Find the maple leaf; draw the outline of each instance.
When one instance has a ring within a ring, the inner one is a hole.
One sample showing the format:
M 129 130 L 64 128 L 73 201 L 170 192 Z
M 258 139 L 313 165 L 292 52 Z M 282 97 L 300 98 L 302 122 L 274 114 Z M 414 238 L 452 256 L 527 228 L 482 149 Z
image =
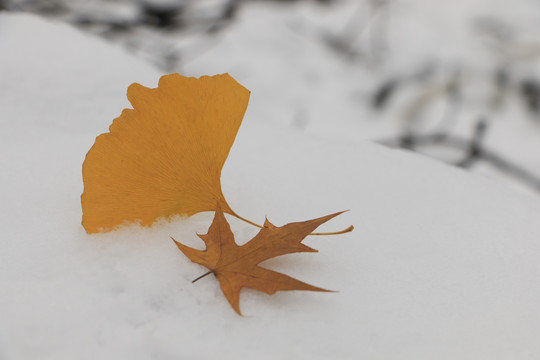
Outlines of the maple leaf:
M 276 227 L 266 220 L 260 232 L 251 240 L 245 244 L 240 246 L 236 244 L 233 234 L 221 208 L 217 206 L 214 219 L 206 235 L 198 235 L 206 243 L 206 250 L 201 251 L 184 245 L 171 238 L 180 250 L 193 262 L 206 267 L 211 271 L 193 281 L 195 281 L 211 273 L 215 275 L 219 281 L 223 293 L 234 310 L 241 315 L 239 304 L 241 288 L 246 287 L 270 294 L 283 290 L 292 290 L 329 291 L 303 282 L 286 275 L 258 266 L 261 262 L 280 255 L 298 252 L 316 252 L 318 251 L 301 243 L 303 239 L 320 225 L 342 213 L 340 212 L 315 219 L 302 222 L 289 223 L 281 227 Z
M 237 216 L 228 205 L 222 193 L 220 179 L 222 168 L 241 124 L 249 99 L 250 92 L 227 74 L 192 78 L 173 74 L 162 76 L 157 89 L 150 89 L 136 83 L 129 86 L 127 96 L 134 109 L 124 109 L 120 117 L 116 118 L 110 127 L 110 131 L 97 137 L 83 164 L 84 191 L 81 197 L 83 212 L 82 224 L 89 234 L 103 230 L 107 231 L 125 222 L 139 221 L 143 225 L 150 225 L 158 218 L 179 214 L 192 215 L 199 212 L 215 210 L 216 202 L 228 213 Z

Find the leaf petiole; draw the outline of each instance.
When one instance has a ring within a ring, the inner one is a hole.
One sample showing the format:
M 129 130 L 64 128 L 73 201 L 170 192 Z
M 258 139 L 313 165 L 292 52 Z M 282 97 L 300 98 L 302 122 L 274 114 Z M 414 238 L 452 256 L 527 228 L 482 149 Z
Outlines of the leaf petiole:
M 314 232 L 308 235 L 337 235 L 347 233 L 353 231 L 354 227 L 352 225 L 347 228 L 343 230 L 334 232 Z M 249 224 L 259 228 L 263 228 L 263 226 L 257 224 L 251 221 L 240 216 L 232 211 L 231 215 Z
M 212 271 L 209 271 L 206 273 L 198 277 L 191 282 L 194 283 L 199 280 L 203 278 L 212 273 L 214 273 L 214 271 L 210 270 Z

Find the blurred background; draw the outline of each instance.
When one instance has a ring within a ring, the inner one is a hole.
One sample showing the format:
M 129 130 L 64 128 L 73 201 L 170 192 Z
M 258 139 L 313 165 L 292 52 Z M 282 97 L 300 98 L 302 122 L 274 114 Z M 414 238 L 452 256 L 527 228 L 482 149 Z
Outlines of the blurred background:
M 32 13 L 55 21 L 68 23 L 93 36 L 98 36 L 151 63 L 164 73 L 176 72 L 196 76 L 228 72 L 253 92 L 250 105 L 259 108 L 257 121 L 281 127 L 289 131 L 302 131 L 326 138 L 376 142 L 389 147 L 406 149 L 499 181 L 531 196 L 540 195 L 540 0 L 296 0 L 0 0 L 0 11 Z

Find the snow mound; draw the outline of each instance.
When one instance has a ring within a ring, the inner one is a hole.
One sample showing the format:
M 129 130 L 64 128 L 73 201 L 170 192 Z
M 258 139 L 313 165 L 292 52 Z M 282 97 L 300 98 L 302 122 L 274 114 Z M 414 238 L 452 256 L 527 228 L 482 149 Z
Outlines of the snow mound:
M 124 91 L 132 81 L 156 87 L 159 73 L 118 50 L 63 25 L 51 24 L 30 16 L 0 14 L 0 51 L 3 57 L 0 72 L 0 200 L 0 359 L 207 359 L 219 354 L 221 358 L 370 359 L 480 359 L 531 359 L 540 357 L 540 283 L 540 221 L 540 204 L 487 180 L 424 158 L 363 142 L 337 141 L 273 127 L 257 122 L 268 106 L 261 101 L 250 107 L 222 175 L 224 191 L 233 209 L 259 222 L 266 216 L 277 225 L 351 208 L 320 230 L 335 230 L 354 224 L 355 232 L 337 237 L 311 237 L 306 242 L 320 253 L 284 256 L 264 263 L 269 267 L 338 293 L 283 292 L 270 296 L 245 289 L 241 303 L 245 317 L 239 317 L 230 308 L 211 276 L 191 285 L 191 280 L 207 271 L 182 256 L 168 236 L 201 247 L 195 233 L 205 233 L 213 216 L 209 213 L 163 221 L 149 229 L 133 225 L 108 234 L 87 235 L 80 224 L 81 164 L 94 139 L 128 105 Z M 238 242 L 248 241 L 256 230 L 230 218 Z

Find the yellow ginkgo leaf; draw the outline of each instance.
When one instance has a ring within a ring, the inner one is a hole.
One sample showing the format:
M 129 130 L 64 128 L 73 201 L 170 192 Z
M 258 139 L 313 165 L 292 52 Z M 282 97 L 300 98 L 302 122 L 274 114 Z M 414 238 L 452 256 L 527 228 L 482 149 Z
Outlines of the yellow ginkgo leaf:
M 136 83 L 129 86 L 127 96 L 134 109 L 124 109 L 120 117 L 116 118 L 110 127 L 110 131 L 97 137 L 83 164 L 84 191 L 81 198 L 83 213 L 82 224 L 88 233 L 111 230 L 116 226 L 126 222 L 140 221 L 141 225 L 151 225 L 157 218 L 180 214 L 191 215 L 204 211 L 214 211 L 218 203 L 224 212 L 235 215 L 227 203 L 222 193 L 220 179 L 222 168 L 238 131 L 248 104 L 250 92 L 227 74 L 210 77 L 192 78 L 172 74 L 161 77 L 158 88 L 151 89 Z

